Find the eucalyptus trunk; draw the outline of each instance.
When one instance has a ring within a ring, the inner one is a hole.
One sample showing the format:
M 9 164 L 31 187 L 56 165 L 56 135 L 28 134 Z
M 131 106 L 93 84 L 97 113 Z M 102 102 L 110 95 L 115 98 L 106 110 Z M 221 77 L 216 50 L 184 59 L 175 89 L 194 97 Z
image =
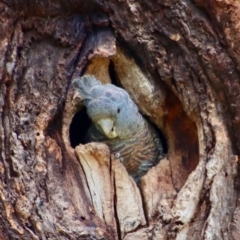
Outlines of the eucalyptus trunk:
M 44 0 L 40 1 L 22 0 L 1 0 L 0 5 L 0 207 L 0 239 L 105 239 L 114 240 L 175 239 L 240 240 L 239 164 L 240 139 L 240 2 L 232 0 L 181 0 L 146 0 L 90 0 Z M 74 90 L 71 84 L 73 79 L 84 74 L 94 75 L 103 83 L 113 82 L 127 91 L 142 113 L 157 127 L 164 142 L 165 157 L 143 177 L 138 185 L 130 178 L 122 164 L 110 154 L 108 147 L 101 143 L 84 144 L 84 136 L 90 123 L 80 97 Z

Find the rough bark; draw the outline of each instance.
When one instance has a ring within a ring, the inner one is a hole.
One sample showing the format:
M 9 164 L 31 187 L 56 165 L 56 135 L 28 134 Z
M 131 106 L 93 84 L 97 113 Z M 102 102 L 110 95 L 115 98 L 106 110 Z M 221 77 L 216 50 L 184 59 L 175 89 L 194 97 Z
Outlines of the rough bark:
M 51 1 L 1 0 L 0 5 L 0 134 L 0 239 L 170 239 L 227 239 L 236 240 L 240 238 L 239 166 L 238 159 L 240 151 L 240 83 L 240 60 L 239 56 L 240 42 L 240 4 L 233 0 L 184 0 L 180 1 L 170 0 L 159 1 L 149 0 L 104 1 L 92 0 Z M 82 108 L 81 96 L 74 92 L 71 85 L 72 79 L 86 73 L 93 74 L 105 83 L 112 81 L 126 89 L 141 111 L 163 132 L 168 146 L 166 156 L 142 178 L 139 186 L 130 178 L 121 163 L 112 156 L 105 144 L 93 143 L 84 145 L 73 144 L 71 138 L 83 133 L 87 117 L 83 114 L 78 118 L 79 128 L 70 129 L 74 118 Z

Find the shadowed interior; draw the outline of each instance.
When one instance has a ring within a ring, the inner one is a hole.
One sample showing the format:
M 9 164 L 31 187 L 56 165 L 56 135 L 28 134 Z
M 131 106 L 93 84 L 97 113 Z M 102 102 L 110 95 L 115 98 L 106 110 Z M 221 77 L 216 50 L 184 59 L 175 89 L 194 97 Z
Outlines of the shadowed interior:
M 72 147 L 74 148 L 79 144 L 86 144 L 85 137 L 90 126 L 91 125 L 91 121 L 87 114 L 86 109 L 84 106 L 82 109 L 75 114 L 70 125 L 69 136 L 70 134 L 70 142 Z

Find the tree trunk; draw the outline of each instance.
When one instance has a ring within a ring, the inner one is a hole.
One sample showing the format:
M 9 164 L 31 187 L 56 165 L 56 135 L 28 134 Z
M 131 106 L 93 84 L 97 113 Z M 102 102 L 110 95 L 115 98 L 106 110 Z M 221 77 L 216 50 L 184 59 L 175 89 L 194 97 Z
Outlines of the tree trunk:
M 145 239 L 209 239 L 240 239 L 240 212 L 238 162 L 240 151 L 240 57 L 240 3 L 233 0 L 184 0 L 180 1 L 168 0 L 159 1 L 149 0 L 102 1 L 60 0 L 54 1 L 2 0 L 0 4 L 0 78 L 0 213 L 0 239 L 122 239 L 126 240 Z M 99 143 L 82 144 L 89 121 L 79 95 L 74 92 L 71 83 L 74 78 L 84 74 L 92 74 L 104 83 L 112 81 L 125 89 L 138 106 L 141 112 L 161 130 L 165 144 L 166 156 L 142 178 L 138 187 L 128 175 L 122 164 L 112 156 L 106 145 Z

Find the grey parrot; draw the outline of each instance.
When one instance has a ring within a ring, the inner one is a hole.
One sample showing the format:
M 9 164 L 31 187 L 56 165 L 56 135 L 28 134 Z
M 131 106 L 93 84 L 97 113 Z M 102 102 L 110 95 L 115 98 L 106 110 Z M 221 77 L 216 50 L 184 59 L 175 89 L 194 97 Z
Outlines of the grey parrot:
M 87 113 L 93 123 L 87 133 L 88 142 L 103 142 L 107 144 L 112 154 L 122 162 L 130 176 L 137 182 L 152 166 L 156 165 L 163 156 L 163 150 L 162 143 L 156 132 L 152 126 L 140 113 L 137 107 L 125 90 L 112 84 L 108 84 L 104 85 L 93 76 L 86 75 L 73 80 L 73 86 L 80 94 L 83 100 L 83 103 L 87 109 Z

